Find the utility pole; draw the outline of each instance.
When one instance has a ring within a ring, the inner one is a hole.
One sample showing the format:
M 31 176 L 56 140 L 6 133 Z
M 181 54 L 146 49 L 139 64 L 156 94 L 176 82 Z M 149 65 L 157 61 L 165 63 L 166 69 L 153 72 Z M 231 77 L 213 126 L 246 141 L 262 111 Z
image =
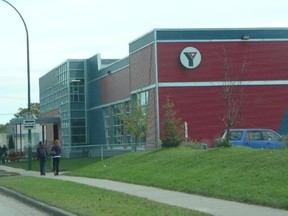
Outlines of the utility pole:
M 27 57 L 27 75 L 28 93 L 28 110 L 30 116 L 31 114 L 31 104 L 30 87 L 30 66 L 29 49 L 29 38 L 28 29 L 24 19 L 20 13 L 12 4 L 5 0 L 1 0 L 11 6 L 17 13 L 20 17 L 24 25 L 26 33 L 26 39 Z M 28 129 L 28 170 L 31 170 L 32 168 L 32 152 L 31 133 L 31 129 Z

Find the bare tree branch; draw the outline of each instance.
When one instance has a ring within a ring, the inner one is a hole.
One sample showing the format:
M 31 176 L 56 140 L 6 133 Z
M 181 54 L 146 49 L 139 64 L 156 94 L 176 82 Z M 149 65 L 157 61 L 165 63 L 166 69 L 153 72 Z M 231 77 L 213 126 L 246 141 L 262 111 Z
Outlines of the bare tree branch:
M 245 71 L 247 71 L 248 65 L 244 59 L 243 63 L 239 66 L 233 64 L 232 58 L 227 58 L 227 54 L 225 49 L 224 51 L 225 56 L 221 58 L 223 58 L 223 76 L 224 78 L 222 83 L 224 91 L 224 97 L 226 110 L 223 119 L 222 119 L 225 125 L 228 132 L 227 140 L 229 137 L 229 130 L 238 123 L 241 119 L 241 111 L 243 104 L 243 83 Z

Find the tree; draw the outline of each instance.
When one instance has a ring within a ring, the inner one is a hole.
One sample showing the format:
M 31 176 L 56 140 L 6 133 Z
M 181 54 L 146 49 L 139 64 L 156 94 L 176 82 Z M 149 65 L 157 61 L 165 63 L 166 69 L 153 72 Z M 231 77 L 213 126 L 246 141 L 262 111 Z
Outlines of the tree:
M 0 133 L 6 133 L 6 129 L 8 125 L 8 124 L 7 122 L 4 126 L 4 124 L 0 124 Z
M 38 118 L 40 115 L 40 103 L 34 102 L 36 103 L 31 103 L 31 112 L 33 116 L 34 114 L 34 117 Z M 13 115 L 17 118 L 21 117 L 25 117 L 28 112 L 28 108 L 19 108 L 17 113 Z
M 244 63 L 237 67 L 237 65 L 233 65 L 232 59 L 224 56 L 223 61 L 223 72 L 224 76 L 223 85 L 224 92 L 225 108 L 226 108 L 224 118 L 223 116 L 223 121 L 226 127 L 227 134 L 224 146 L 229 147 L 230 145 L 230 129 L 234 126 L 240 121 L 241 117 L 241 109 L 243 105 L 243 89 L 242 85 L 244 74 L 247 69 L 247 65 L 244 60 Z
M 171 102 L 169 95 L 168 97 L 167 95 L 166 102 L 163 107 L 164 107 L 165 111 L 164 125 L 165 135 L 164 139 L 162 141 L 162 146 L 165 147 L 175 147 L 180 145 L 180 144 L 183 140 L 183 128 L 181 127 L 181 123 L 182 119 L 176 117 L 175 106 L 173 102 Z
M 9 150 L 12 149 L 16 148 L 15 147 L 12 135 L 10 135 L 9 138 L 8 146 Z
M 137 150 L 137 146 L 140 139 L 141 138 L 146 136 L 147 129 L 149 128 L 150 122 L 150 117 L 148 113 L 146 112 L 146 108 L 141 106 L 140 104 L 136 102 L 134 106 L 134 107 L 131 108 L 130 112 L 124 113 L 122 114 L 121 119 L 126 130 L 133 136 L 135 140 L 135 144 L 131 146 L 135 151 Z

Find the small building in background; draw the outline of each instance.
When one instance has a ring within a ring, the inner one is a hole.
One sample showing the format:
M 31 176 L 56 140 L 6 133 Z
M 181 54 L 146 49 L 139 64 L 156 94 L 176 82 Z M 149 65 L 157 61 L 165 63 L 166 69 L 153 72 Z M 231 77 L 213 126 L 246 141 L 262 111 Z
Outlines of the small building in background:
M 11 140 L 11 138 L 14 145 L 14 149 L 9 149 L 9 151 L 22 152 L 27 152 L 28 146 L 28 130 L 23 123 L 24 123 L 24 118 L 13 118 L 12 120 L 11 118 L 9 125 L 6 130 L 6 136 L 7 148 Z M 41 141 L 47 145 L 48 147 L 52 145 L 53 144 L 53 140 L 47 140 L 47 135 L 46 137 L 47 130 L 43 124 L 39 119 L 36 119 L 35 123 L 35 127 L 31 129 L 31 140 L 32 152 L 36 152 L 36 148 L 38 147 L 38 143 Z
M 7 134 L 5 133 L 0 133 L 0 146 L 3 147 L 5 145 L 7 148 L 8 146 Z

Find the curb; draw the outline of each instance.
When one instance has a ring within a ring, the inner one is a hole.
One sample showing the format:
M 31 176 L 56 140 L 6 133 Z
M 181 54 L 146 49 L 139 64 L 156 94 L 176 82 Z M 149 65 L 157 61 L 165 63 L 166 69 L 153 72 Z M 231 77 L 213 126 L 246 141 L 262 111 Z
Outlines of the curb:
M 9 189 L 2 186 L 0 186 L 0 193 L 2 193 L 12 197 L 21 201 L 24 203 L 34 207 L 38 209 L 48 213 L 52 215 L 59 216 L 77 216 L 74 214 L 66 211 L 46 204 L 33 199 L 25 196 L 19 193 Z

